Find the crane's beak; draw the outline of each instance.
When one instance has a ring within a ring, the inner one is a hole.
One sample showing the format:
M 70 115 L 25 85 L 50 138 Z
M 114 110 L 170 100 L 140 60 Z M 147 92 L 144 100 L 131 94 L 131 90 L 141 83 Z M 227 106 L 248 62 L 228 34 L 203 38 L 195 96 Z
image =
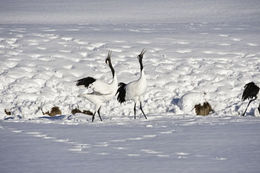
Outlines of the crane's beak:
M 138 59 L 142 59 L 144 54 L 146 51 L 144 48 L 141 53 L 138 55 Z

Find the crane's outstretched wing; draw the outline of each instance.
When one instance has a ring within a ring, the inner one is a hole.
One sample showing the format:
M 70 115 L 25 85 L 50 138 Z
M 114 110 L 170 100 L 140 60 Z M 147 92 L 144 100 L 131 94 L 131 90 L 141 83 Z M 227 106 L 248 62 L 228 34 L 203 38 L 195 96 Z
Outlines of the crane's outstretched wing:
M 102 95 L 108 95 L 113 93 L 113 88 L 111 87 L 112 86 L 100 80 L 97 80 L 93 83 L 92 84 L 90 88 L 93 90 L 94 93 L 98 93 Z
M 94 83 L 96 80 L 95 78 L 91 77 L 85 77 L 87 78 L 83 78 L 78 80 L 77 81 L 76 85 L 79 86 L 83 85 L 87 88 L 88 88 L 90 84 Z

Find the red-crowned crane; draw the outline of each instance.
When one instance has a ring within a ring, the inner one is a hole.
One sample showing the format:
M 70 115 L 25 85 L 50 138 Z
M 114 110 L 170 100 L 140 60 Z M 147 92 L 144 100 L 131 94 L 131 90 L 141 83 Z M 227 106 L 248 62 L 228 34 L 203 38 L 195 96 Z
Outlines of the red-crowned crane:
M 91 90 L 94 92 L 85 94 L 80 95 L 80 96 L 85 98 L 94 104 L 95 104 L 95 110 L 94 114 L 92 118 L 92 122 L 94 121 L 96 113 L 98 113 L 100 119 L 102 122 L 102 119 L 100 113 L 101 106 L 106 102 L 110 100 L 111 98 L 115 96 L 118 86 L 117 76 L 111 62 L 111 51 L 109 51 L 106 59 L 105 62 L 110 67 L 112 74 L 113 78 L 111 83 L 106 83 L 100 80 L 96 79 L 92 77 L 88 77 L 77 80 L 77 86 L 84 86 L 87 88 L 93 89 Z
M 143 61 L 142 63 L 144 53 L 146 52 L 144 48 L 141 53 L 137 56 L 140 66 L 140 78 L 127 84 L 123 83 L 124 82 L 119 83 L 119 87 L 117 91 L 117 100 L 121 103 L 122 103 L 128 100 L 133 100 L 134 102 L 134 119 L 136 119 L 136 105 L 139 101 L 140 105 L 140 109 L 145 118 L 147 119 L 147 118 L 143 110 L 142 105 L 143 98 L 142 97 L 145 92 L 147 87 L 147 83 L 146 78 L 143 67 Z
M 242 99 L 243 101 L 247 99 L 249 99 L 249 102 L 243 114 L 241 115 L 244 116 L 246 112 L 248 107 L 252 101 L 256 100 L 258 98 L 259 90 L 260 88 L 253 82 L 249 82 L 251 83 L 247 83 L 244 87 L 245 88 L 243 92 Z M 258 108 L 259 114 L 260 112 L 260 103 Z

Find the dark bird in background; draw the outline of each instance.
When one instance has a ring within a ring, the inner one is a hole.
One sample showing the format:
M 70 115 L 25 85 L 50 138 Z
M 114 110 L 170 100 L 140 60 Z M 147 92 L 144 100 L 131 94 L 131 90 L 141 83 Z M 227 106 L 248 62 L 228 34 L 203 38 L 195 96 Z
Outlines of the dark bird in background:
M 199 104 L 197 104 L 194 106 L 196 114 L 198 115 L 202 115 L 204 116 L 209 115 L 210 112 L 214 113 L 215 111 L 213 110 L 211 106 L 208 102 L 204 102 L 203 105 Z
M 142 63 L 143 57 L 143 56 L 146 51 L 143 49 L 141 53 L 137 56 L 140 66 L 140 75 L 138 79 L 127 84 L 123 83 L 124 82 L 119 83 L 119 87 L 117 91 L 117 100 L 121 103 L 122 103 L 128 100 L 133 100 L 134 102 L 134 119 L 136 119 L 136 104 L 139 103 L 140 103 L 140 109 L 142 112 L 145 118 L 147 119 L 142 107 L 142 102 L 143 98 L 142 97 L 147 87 L 147 83 L 146 78 L 143 67 L 143 61 Z
M 241 115 L 244 116 L 245 116 L 247 109 L 252 101 L 254 101 L 259 97 L 257 97 L 259 93 L 260 88 L 253 82 L 249 82 L 251 83 L 247 83 L 244 87 L 243 95 L 242 96 L 242 100 L 244 101 L 248 99 L 249 101 L 249 102 L 243 114 Z M 259 114 L 260 112 L 260 103 L 258 108 Z
M 52 117 L 57 115 L 61 115 L 62 113 L 59 107 L 55 106 L 53 107 L 52 108 L 50 112 L 49 111 L 45 112 L 42 110 L 42 107 L 41 110 L 43 115 L 48 115 Z

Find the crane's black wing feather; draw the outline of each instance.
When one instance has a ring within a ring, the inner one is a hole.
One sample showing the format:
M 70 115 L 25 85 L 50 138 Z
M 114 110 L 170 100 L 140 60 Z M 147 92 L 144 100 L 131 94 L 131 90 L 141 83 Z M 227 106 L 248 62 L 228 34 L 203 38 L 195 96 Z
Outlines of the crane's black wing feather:
M 89 85 L 96 81 L 96 79 L 92 77 L 85 77 L 87 78 L 83 78 L 78 80 L 77 81 L 76 85 L 79 86 L 83 85 L 88 88 Z

